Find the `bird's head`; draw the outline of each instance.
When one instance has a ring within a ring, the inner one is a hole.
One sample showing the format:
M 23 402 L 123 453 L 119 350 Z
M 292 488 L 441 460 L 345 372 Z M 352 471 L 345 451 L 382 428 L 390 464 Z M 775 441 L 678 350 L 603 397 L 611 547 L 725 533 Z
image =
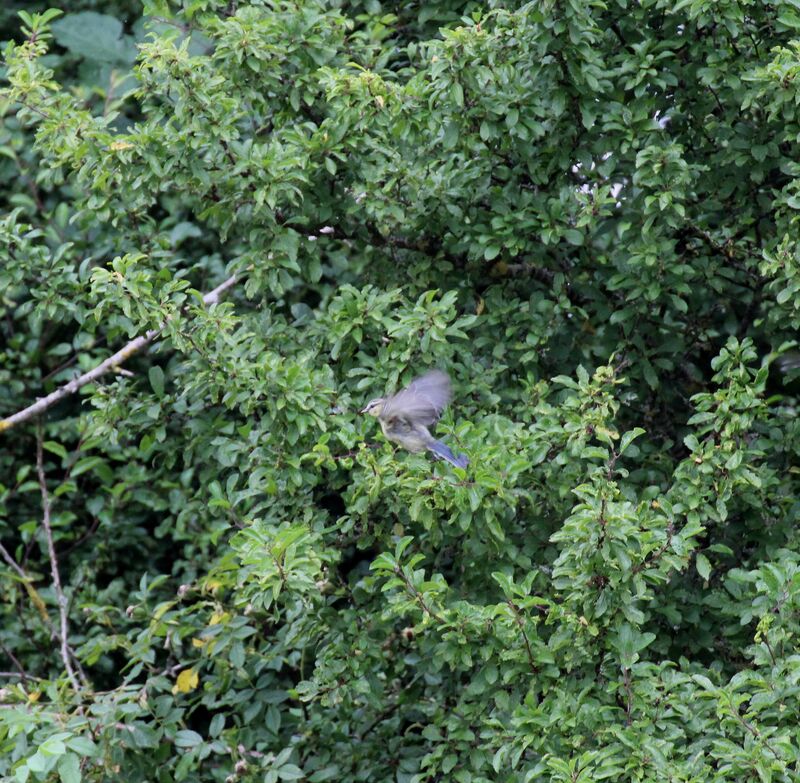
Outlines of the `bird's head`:
M 376 398 L 369 401 L 365 407 L 359 412 L 376 417 L 379 416 L 383 408 L 385 400 L 384 398 Z

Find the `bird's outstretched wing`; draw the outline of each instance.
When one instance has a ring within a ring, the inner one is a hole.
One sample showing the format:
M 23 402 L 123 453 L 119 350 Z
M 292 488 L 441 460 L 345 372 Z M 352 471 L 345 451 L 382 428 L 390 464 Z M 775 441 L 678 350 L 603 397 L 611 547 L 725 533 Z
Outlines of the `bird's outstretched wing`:
M 439 419 L 444 409 L 451 398 L 450 382 L 447 374 L 439 370 L 433 370 L 416 379 L 406 388 L 385 401 L 380 417 L 384 419 L 399 418 L 431 428 Z

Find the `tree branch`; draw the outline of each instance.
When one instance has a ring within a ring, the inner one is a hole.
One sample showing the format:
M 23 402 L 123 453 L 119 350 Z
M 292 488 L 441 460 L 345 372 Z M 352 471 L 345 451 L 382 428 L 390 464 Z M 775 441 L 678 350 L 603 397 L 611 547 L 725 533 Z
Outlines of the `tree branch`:
M 61 584 L 58 562 L 56 555 L 50 519 L 50 503 L 43 466 L 42 445 L 42 432 L 40 424 L 37 434 L 36 455 L 36 464 L 42 499 L 43 513 L 43 525 L 46 537 L 54 589 L 58 604 L 60 620 L 60 647 L 62 660 L 75 691 L 81 687 L 71 663 L 68 641 L 68 620 L 67 615 L 68 603 Z
M 28 576 L 25 572 L 16 562 L 2 544 L 0 542 L 0 554 L 7 563 L 17 574 L 23 582 L 29 582 L 30 580 Z
M 55 391 L 31 405 L 7 418 L 0 421 L 0 434 L 17 425 L 36 417 L 63 399 L 73 394 L 86 385 L 93 382 L 131 357 L 142 350 L 158 336 L 164 327 L 165 323 L 159 328 L 148 331 L 144 336 L 137 337 L 93 369 L 74 379 Z M 210 292 L 203 296 L 203 302 L 208 305 L 216 303 L 223 292 L 235 284 L 238 280 L 238 275 L 233 275 Z
M 15 655 L 0 641 L 0 649 L 9 659 L 18 671 L 18 673 L 0 673 L 0 677 L 4 674 L 7 676 L 20 676 L 24 683 L 28 680 L 28 676 L 22 665 Z
M 29 597 L 33 603 L 46 627 L 52 633 L 54 629 L 50 620 L 45 603 L 34 587 L 32 578 L 25 571 L 11 556 L 7 549 L 0 543 L 0 555 L 9 565 L 12 569 L 19 577 Z

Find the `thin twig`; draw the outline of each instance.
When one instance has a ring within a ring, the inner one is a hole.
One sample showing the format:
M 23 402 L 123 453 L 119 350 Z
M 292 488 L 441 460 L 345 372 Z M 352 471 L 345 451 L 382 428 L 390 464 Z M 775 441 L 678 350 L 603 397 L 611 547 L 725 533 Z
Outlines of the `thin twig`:
M 138 337 L 131 341 L 125 346 L 93 369 L 74 379 L 55 391 L 26 408 L 5 419 L 0 420 L 0 433 L 8 430 L 15 426 L 39 415 L 61 400 L 73 394 L 83 387 L 115 368 L 143 349 L 158 336 L 167 322 L 160 327 L 149 331 L 143 336 Z M 238 275 L 233 275 L 213 290 L 203 296 L 203 302 L 208 305 L 217 302 L 221 294 L 236 283 L 238 279 Z
M 623 667 L 623 681 L 626 694 L 626 725 L 630 726 L 632 722 L 633 696 L 631 682 L 630 669 L 627 667 Z
M 40 424 L 37 434 L 36 455 L 37 471 L 42 498 L 43 514 L 43 522 L 47 543 L 54 589 L 58 604 L 60 619 L 60 628 L 61 656 L 70 680 L 75 690 L 80 690 L 80 685 L 72 666 L 68 641 L 68 625 L 67 610 L 68 604 L 62 588 L 58 563 L 56 555 L 50 517 L 50 503 L 43 466 L 42 445 L 42 433 Z
M 59 553 L 62 558 L 69 554 L 80 546 L 97 532 L 100 524 L 100 520 L 99 517 L 93 517 L 93 521 L 89 529 L 86 533 L 64 550 Z
M 53 627 L 47 612 L 44 602 L 33 585 L 33 580 L 25 571 L 11 556 L 2 544 L 0 544 L 0 554 L 2 557 L 19 577 L 29 597 L 38 611 L 47 629 L 52 633 Z
M 399 566 L 395 568 L 395 574 L 402 579 L 406 586 L 407 590 L 422 609 L 424 613 L 433 618 L 441 624 L 447 623 L 444 617 L 443 617 L 428 606 L 422 594 L 416 588 L 410 580 L 403 569 L 402 570 Z
M 523 638 L 530 667 L 533 674 L 537 674 L 539 670 L 534 657 L 528 636 L 525 629 L 524 622 L 520 614 L 518 607 L 509 599 L 507 603 L 514 615 L 515 621 L 521 632 Z
M 632 573 L 636 574 L 645 569 L 650 567 L 655 564 L 666 551 L 672 543 L 672 538 L 674 534 L 674 525 L 670 522 L 666 530 L 667 536 L 661 547 L 656 551 L 652 553 L 639 563 L 632 567 Z
M 381 723 L 393 714 L 403 703 L 403 693 L 407 693 L 423 674 L 418 673 L 407 683 L 402 685 L 402 692 L 395 691 L 396 698 L 394 702 L 382 711 L 359 733 L 351 734 L 350 737 L 361 741 Z
M 24 683 L 28 680 L 28 676 L 21 663 L 11 651 L 0 641 L 0 648 L 9 659 L 18 671 L 18 675 Z M 14 672 L 10 674 L 13 676 Z
M 733 704 L 732 700 L 728 697 L 728 706 L 730 713 L 740 725 L 744 728 L 767 748 L 776 759 L 780 760 L 781 757 L 759 730 L 739 714 L 738 707 Z
M 23 582 L 28 582 L 31 580 L 22 568 L 21 568 L 11 556 L 2 544 L 0 542 L 0 554 L 8 564 L 17 574 Z

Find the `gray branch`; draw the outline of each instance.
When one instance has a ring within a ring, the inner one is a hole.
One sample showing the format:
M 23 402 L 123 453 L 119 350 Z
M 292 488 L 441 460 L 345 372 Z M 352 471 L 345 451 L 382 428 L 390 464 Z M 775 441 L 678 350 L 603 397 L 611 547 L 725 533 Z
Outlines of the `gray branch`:
M 50 517 L 50 504 L 43 464 L 41 427 L 37 433 L 36 456 L 36 464 L 42 499 L 43 513 L 43 525 L 45 532 L 54 590 L 58 605 L 60 621 L 60 629 L 59 633 L 61 657 L 70 680 L 75 690 L 79 690 L 80 686 L 71 662 L 68 640 L 68 603 L 61 584 L 58 561 L 56 555 Z
M 163 325 L 158 329 L 149 330 L 145 335 L 136 338 L 96 367 L 71 381 L 45 397 L 39 399 L 35 403 L 5 419 L 0 420 L 0 434 L 39 415 L 63 399 L 75 393 L 84 386 L 93 382 L 106 373 L 114 369 L 143 349 L 157 337 L 163 329 Z M 222 293 L 237 282 L 239 276 L 233 275 L 203 297 L 203 302 L 208 305 L 216 303 Z

